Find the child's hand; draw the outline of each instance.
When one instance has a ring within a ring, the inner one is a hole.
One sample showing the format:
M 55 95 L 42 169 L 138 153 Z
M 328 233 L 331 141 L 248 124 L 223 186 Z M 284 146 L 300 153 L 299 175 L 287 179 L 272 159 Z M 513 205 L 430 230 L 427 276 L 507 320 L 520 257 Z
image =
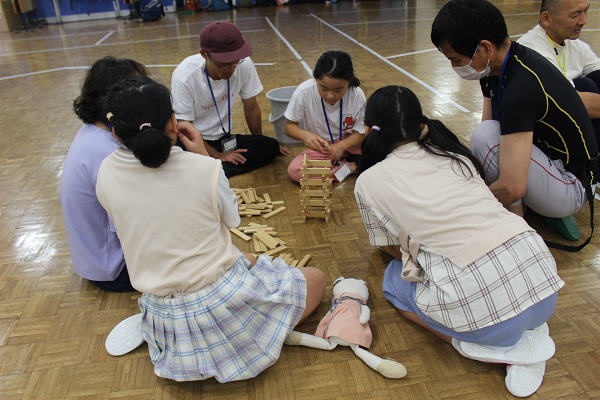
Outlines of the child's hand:
M 326 147 L 328 144 L 328 142 L 320 137 L 314 134 L 307 132 L 304 139 L 304 144 L 310 149 L 322 153 L 327 153 Z
M 330 146 L 328 143 L 327 149 L 332 160 L 336 160 L 339 161 L 339 160 L 343 159 L 346 152 L 346 148 L 340 143 L 342 142 L 338 142 Z

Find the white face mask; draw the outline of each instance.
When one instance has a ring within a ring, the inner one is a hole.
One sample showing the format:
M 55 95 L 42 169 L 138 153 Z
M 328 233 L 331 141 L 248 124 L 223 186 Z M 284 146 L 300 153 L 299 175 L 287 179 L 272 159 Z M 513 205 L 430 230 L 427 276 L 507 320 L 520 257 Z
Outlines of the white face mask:
M 475 51 L 471 60 L 468 65 L 457 67 L 453 67 L 454 71 L 463 79 L 470 80 L 479 80 L 484 77 L 485 77 L 490 73 L 490 69 L 489 65 L 490 59 L 488 58 L 487 66 L 483 71 L 477 72 L 471 65 L 472 62 L 478 50 L 479 44 Z

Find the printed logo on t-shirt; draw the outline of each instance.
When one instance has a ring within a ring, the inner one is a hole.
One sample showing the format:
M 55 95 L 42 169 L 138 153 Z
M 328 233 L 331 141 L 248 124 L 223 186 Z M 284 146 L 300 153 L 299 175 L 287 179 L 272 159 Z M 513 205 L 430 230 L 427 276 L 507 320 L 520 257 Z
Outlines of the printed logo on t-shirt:
M 352 115 L 351 114 L 349 115 L 344 115 L 343 117 L 342 131 L 352 130 L 354 124 L 354 120 Z

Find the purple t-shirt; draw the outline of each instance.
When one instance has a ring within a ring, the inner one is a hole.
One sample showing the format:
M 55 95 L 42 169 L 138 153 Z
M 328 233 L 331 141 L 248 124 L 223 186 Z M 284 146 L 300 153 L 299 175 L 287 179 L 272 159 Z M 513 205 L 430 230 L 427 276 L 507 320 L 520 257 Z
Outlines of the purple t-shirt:
M 112 133 L 99 128 L 94 125 L 84 125 L 79 131 L 73 141 L 65 159 L 59 189 L 59 198 L 62 208 L 63 218 L 72 258 L 73 269 L 79 275 L 87 279 L 97 281 L 114 281 L 121 272 L 125 264 L 123 252 L 114 228 L 106 212 L 97 200 L 96 193 L 96 184 L 98 171 L 103 160 L 116 149 L 119 145 Z

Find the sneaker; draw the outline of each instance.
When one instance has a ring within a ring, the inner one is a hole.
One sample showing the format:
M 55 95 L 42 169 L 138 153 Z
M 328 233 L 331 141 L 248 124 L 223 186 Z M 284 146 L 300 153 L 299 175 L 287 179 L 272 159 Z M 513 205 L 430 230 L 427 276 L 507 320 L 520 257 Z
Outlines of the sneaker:
M 555 351 L 555 344 L 549 336 L 534 330 L 526 330 L 521 338 L 515 345 L 506 347 L 481 345 L 469 342 L 460 341 L 453 339 L 453 346 L 458 350 L 460 354 L 468 358 L 484 362 L 499 363 L 522 365 L 542 362 L 547 360 L 553 356 Z
M 543 380 L 546 361 L 524 365 L 507 365 L 507 374 L 505 380 L 505 384 L 510 393 L 517 397 L 526 397 L 531 395 L 537 391 Z
M 141 345 L 144 341 L 141 331 L 141 327 L 142 313 L 127 318 L 119 323 L 110 333 L 107 338 L 105 344 L 105 348 L 110 355 L 119 356 L 126 354 L 134 350 Z
M 546 322 L 543 324 L 533 329 L 535 331 L 547 336 L 549 336 L 549 328 Z
M 580 231 L 578 226 L 573 216 L 570 216 L 562 218 L 556 218 L 544 217 L 544 222 L 548 225 L 556 230 L 566 239 L 571 241 L 575 241 L 579 240 L 580 236 Z

